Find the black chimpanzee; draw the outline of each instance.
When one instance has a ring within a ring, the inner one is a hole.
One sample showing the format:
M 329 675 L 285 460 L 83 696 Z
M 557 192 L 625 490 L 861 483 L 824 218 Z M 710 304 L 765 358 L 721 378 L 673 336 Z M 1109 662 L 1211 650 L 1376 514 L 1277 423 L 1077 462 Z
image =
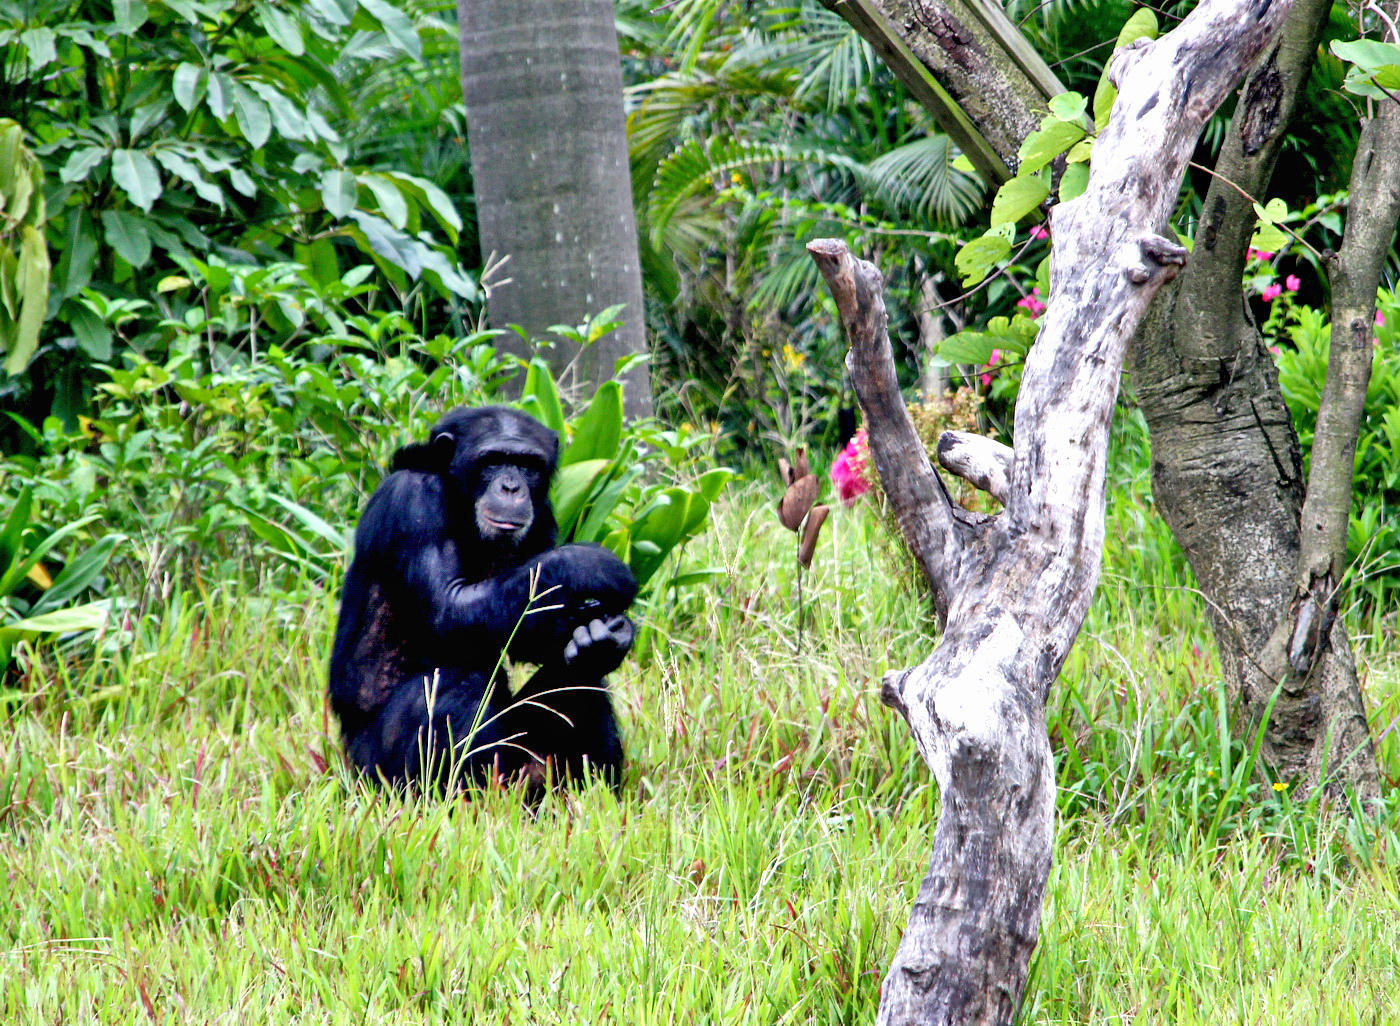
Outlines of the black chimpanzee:
M 449 411 L 433 428 L 428 442 L 399 450 L 391 473 L 372 496 L 357 528 L 354 558 L 346 580 L 330 666 L 329 693 L 350 759 L 363 773 L 397 785 L 478 783 L 492 778 L 579 779 L 587 767 L 617 787 L 624 755 L 603 677 L 618 666 L 633 642 L 633 626 L 624 614 L 638 591 L 628 566 L 600 545 L 555 545 L 556 525 L 547 495 L 559 452 L 557 435 L 525 414 L 502 406 Z M 511 695 L 503 655 L 540 667 L 527 684 Z

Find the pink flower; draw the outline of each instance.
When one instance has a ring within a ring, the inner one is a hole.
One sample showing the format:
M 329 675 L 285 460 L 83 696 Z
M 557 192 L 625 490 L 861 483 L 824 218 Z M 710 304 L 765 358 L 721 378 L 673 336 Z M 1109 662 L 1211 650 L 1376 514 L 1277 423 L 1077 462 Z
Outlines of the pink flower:
M 1283 293 L 1283 286 L 1276 282 L 1265 287 L 1262 293 L 1262 298 L 1266 303 L 1271 302 Z
M 1301 282 L 1298 276 L 1294 275 L 1288 275 L 1285 280 L 1285 285 L 1288 292 L 1295 292 L 1300 288 Z
M 1001 353 L 999 349 L 994 349 L 989 358 L 987 365 L 988 371 L 1001 360 Z M 979 377 L 984 388 L 990 388 L 993 377 L 992 373 L 984 373 Z
M 1044 302 L 1039 298 L 1040 294 L 1038 287 L 1033 287 L 1031 295 L 1024 297 L 1016 303 L 1017 307 L 1026 309 L 1032 318 L 1037 318 L 1044 313 L 1046 306 Z
M 1030 238 L 1035 239 L 1044 239 L 1049 238 L 1049 232 L 1043 225 L 1035 225 L 1030 230 Z
M 1258 250 L 1253 247 L 1249 247 L 1247 251 L 1247 258 L 1263 261 L 1271 261 L 1276 254 L 1273 252 Z
M 1277 356 L 1281 355 L 1281 348 L 1277 346 L 1269 346 L 1268 351 L 1273 355 Z
M 1387 323 L 1383 312 L 1378 309 L 1375 316 L 1375 323 L 1378 327 Z
M 843 503 L 850 505 L 862 494 L 869 490 L 869 484 L 864 476 L 867 448 L 866 429 L 861 428 L 842 451 L 838 454 L 831 467 L 830 476 Z

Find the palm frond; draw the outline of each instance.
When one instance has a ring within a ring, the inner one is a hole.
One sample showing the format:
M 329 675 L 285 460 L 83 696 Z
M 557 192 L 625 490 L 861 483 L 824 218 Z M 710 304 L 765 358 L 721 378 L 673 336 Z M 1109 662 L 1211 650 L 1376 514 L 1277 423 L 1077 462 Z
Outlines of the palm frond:
M 919 224 L 943 223 L 952 224 L 963 223 L 976 215 L 983 205 L 983 184 L 977 176 L 962 172 L 952 166 L 958 152 L 948 137 L 940 134 L 931 134 L 888 151 L 869 164 L 869 175 L 875 198 L 893 214 Z
M 842 170 L 856 176 L 866 176 L 867 168 L 843 154 L 824 150 L 798 148 L 782 144 L 715 138 L 708 140 L 691 140 L 676 148 L 660 165 L 650 192 L 647 218 L 654 245 L 682 202 L 705 188 L 710 188 L 741 169 L 762 165 L 810 164 Z

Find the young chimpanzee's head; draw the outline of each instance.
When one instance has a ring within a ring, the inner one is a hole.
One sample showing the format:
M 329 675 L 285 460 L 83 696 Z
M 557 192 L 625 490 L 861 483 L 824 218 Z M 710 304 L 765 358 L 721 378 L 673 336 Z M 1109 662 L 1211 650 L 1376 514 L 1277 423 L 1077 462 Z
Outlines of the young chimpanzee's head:
M 450 410 L 432 429 L 428 443 L 403 448 L 395 455 L 394 470 L 409 469 L 433 472 L 442 476 L 455 514 L 467 522 L 461 525 L 483 543 L 515 550 L 540 551 L 553 545 L 556 528 L 547 493 L 558 459 L 558 435 L 526 414 L 504 406 Z

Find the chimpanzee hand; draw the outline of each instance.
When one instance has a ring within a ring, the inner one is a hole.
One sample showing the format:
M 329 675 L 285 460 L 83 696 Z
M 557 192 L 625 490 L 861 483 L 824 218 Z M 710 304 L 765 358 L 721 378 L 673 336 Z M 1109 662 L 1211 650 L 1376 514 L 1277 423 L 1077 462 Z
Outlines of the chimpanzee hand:
M 616 615 L 603 619 L 594 619 L 576 628 L 571 639 L 564 648 L 564 661 L 570 670 L 587 677 L 601 677 L 616 669 L 630 649 L 634 639 L 634 627 L 625 616 Z
M 628 607 L 635 597 L 638 589 L 636 580 L 627 564 L 610 551 L 596 544 L 575 543 L 553 549 L 537 557 L 538 575 L 537 586 L 548 604 L 561 604 L 572 612 L 585 611 L 591 605 L 610 614 L 620 613 Z

